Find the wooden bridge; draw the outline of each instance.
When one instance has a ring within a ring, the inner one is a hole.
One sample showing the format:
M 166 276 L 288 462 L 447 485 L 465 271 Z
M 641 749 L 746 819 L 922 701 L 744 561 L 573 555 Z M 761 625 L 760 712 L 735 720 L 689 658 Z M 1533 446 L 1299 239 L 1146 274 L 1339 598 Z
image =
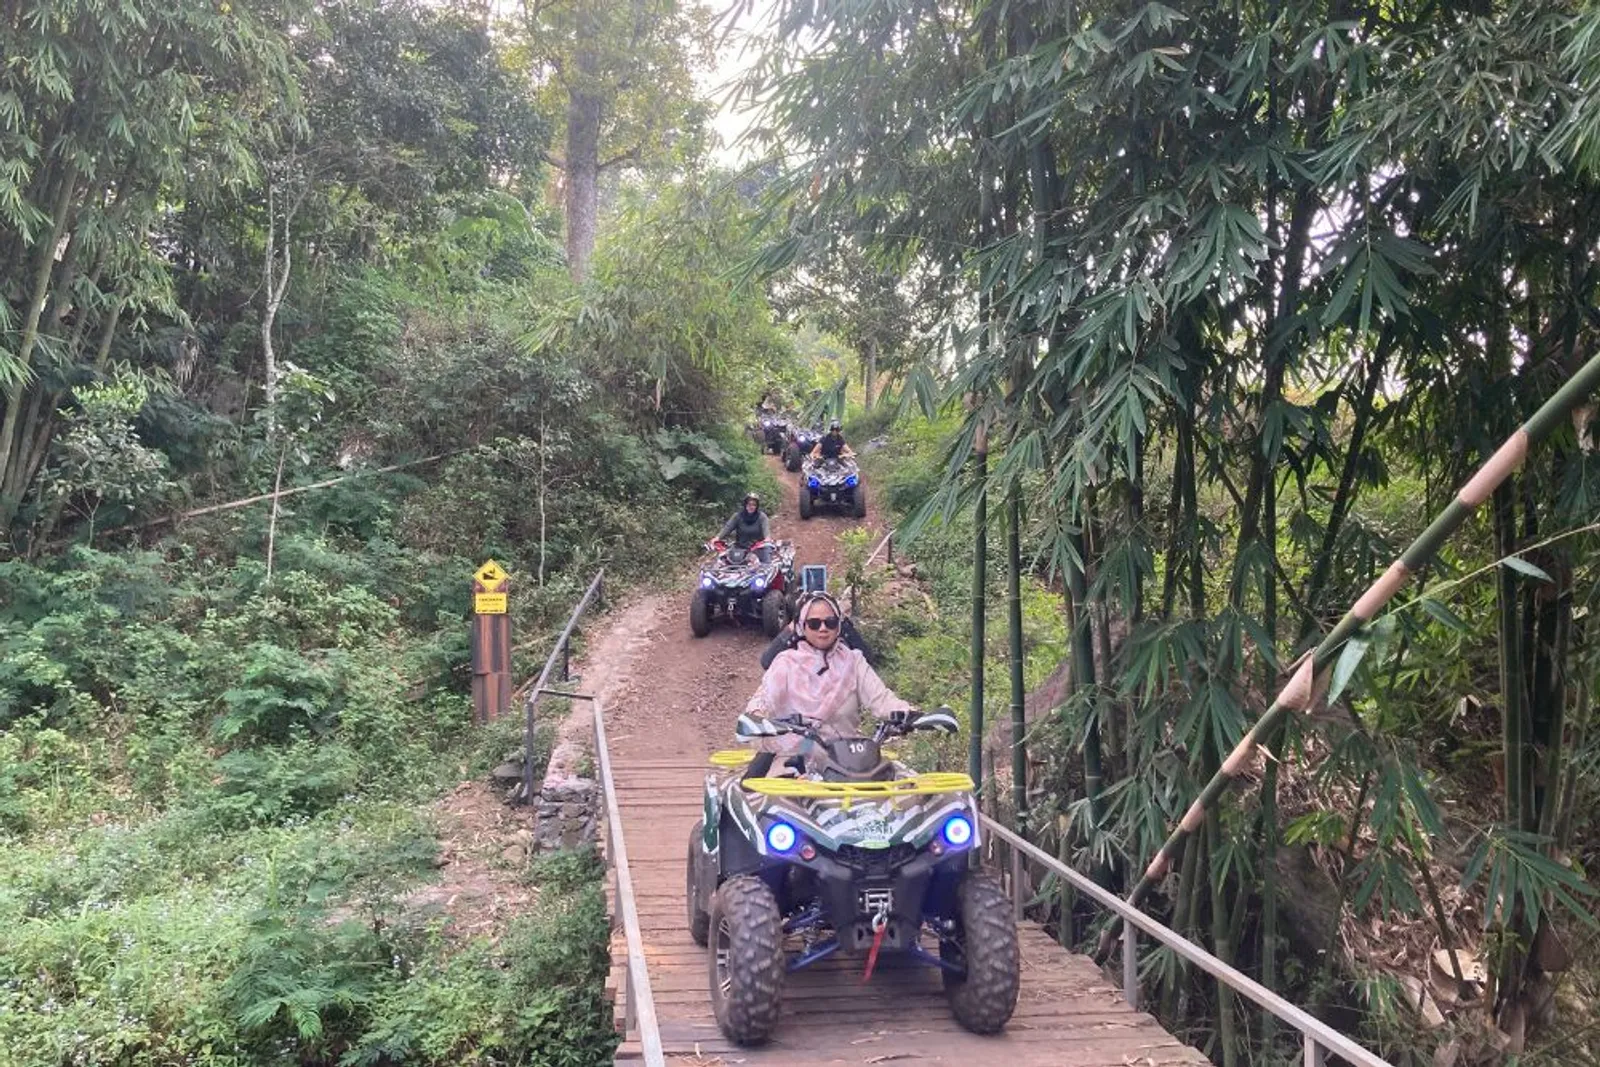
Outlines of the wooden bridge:
M 781 1025 L 774 1039 L 756 1049 L 732 1045 L 719 1032 L 710 1006 L 707 950 L 692 943 L 686 923 L 685 852 L 690 829 L 700 814 L 705 763 L 631 761 L 613 766 L 615 797 L 625 843 L 640 933 L 663 1055 L 673 1063 L 792 1065 L 853 1064 L 950 1064 L 1019 1067 L 1160 1067 L 1207 1064 L 1206 1057 L 1178 1042 L 1145 1013 L 1135 1011 L 1087 959 L 1067 953 L 1033 922 L 1021 922 L 1022 984 L 1015 1015 L 1000 1036 L 981 1037 L 960 1029 L 951 1015 L 934 969 L 908 961 L 898 966 L 880 966 L 868 985 L 860 984 L 861 961 L 840 955 L 786 977 Z M 628 1003 L 626 922 L 616 923 L 612 956 L 617 1020 L 634 1022 L 617 1053 L 617 1063 L 644 1062 L 637 1015 Z
M 610 723 L 603 701 L 592 695 L 563 693 L 590 703 L 604 810 L 601 845 L 612 876 L 607 889 L 613 922 L 611 989 L 620 1039 L 615 1062 L 706 1067 L 730 1065 L 959 1064 L 963 1067 L 1166 1067 L 1207 1064 L 1201 1052 L 1183 1045 L 1139 1008 L 1138 945 L 1147 936 L 1300 1034 L 1306 1067 L 1323 1067 L 1331 1053 L 1354 1067 L 1392 1067 L 1383 1060 L 984 815 L 985 861 L 1002 874 L 1012 897 L 1022 953 L 1020 994 L 1015 1013 L 1002 1034 L 982 1038 L 958 1027 L 951 1015 L 936 971 L 908 960 L 884 960 L 868 984 L 860 983 L 859 961 L 841 954 L 787 976 L 780 1024 L 772 1040 L 755 1049 L 729 1043 L 717 1028 L 710 1005 L 708 951 L 695 945 L 688 932 L 685 867 L 688 835 L 700 812 L 707 764 L 691 756 L 693 739 L 645 729 L 615 751 L 607 743 Z M 1086 957 L 1070 954 L 1023 914 L 1028 887 L 1047 872 L 1122 921 L 1121 990 Z M 598 575 L 566 626 L 530 697 L 536 702 L 581 613 L 601 581 Z M 692 701 L 692 694 L 663 692 L 657 680 L 645 703 Z M 674 732 L 693 732 L 692 720 L 678 717 L 670 723 Z M 529 747 L 534 711 L 529 702 Z

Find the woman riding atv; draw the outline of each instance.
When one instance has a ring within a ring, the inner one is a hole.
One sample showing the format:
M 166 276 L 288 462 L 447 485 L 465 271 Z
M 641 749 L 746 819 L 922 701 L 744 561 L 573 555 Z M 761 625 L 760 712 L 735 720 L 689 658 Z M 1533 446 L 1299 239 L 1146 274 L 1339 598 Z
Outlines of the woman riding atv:
M 718 536 L 718 541 L 726 541 L 731 535 L 737 547 L 748 549 L 770 540 L 770 519 L 760 507 L 760 498 L 758 494 L 751 492 L 746 494 L 741 509 L 729 519 Z M 771 563 L 772 549 L 764 545 L 755 551 L 762 564 Z
M 795 627 L 802 640 L 796 647 L 778 654 L 764 674 L 760 687 L 745 707 L 747 715 L 776 719 L 799 715 L 814 725 L 815 731 L 824 741 L 856 734 L 863 708 L 879 720 L 904 721 L 914 709 L 883 682 L 860 650 L 840 645 L 840 630 L 845 616 L 837 601 L 827 592 L 813 591 L 800 598 Z M 789 734 L 756 742 L 762 752 L 804 757 L 814 745 L 811 740 Z

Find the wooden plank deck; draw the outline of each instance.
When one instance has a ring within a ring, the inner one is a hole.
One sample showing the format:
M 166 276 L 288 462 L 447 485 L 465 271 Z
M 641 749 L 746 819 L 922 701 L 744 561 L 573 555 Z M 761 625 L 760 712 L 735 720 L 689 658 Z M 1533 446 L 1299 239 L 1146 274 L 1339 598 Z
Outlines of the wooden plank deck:
M 787 977 L 780 1027 L 773 1040 L 756 1049 L 731 1045 L 718 1031 L 709 1004 L 706 950 L 694 945 L 687 930 L 684 861 L 688 834 L 700 811 L 705 765 L 667 758 L 646 760 L 621 757 L 614 761 L 616 787 L 656 1009 L 667 1059 L 679 1065 L 960 1064 L 964 1067 L 1168 1067 L 1205 1064 L 1209 1061 L 1165 1032 L 1150 1015 L 1129 1009 L 1120 992 L 1084 957 L 1068 954 L 1033 922 L 1021 924 L 1022 982 L 1017 1011 L 1003 1034 L 983 1038 L 959 1028 L 948 1011 L 937 972 L 905 960 L 880 966 L 869 985 L 859 984 L 860 962 L 840 955 Z M 611 982 L 619 1027 L 623 1018 L 627 946 L 619 924 L 613 934 Z M 641 1062 L 636 1036 L 627 1034 L 615 1057 L 618 1063 Z

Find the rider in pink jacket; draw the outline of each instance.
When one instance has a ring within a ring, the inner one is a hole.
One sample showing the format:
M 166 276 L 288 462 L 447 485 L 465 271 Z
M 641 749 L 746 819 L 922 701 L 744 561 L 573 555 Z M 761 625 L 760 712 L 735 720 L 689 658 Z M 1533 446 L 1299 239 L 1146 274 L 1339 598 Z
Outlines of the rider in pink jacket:
M 862 709 L 879 719 L 905 715 L 914 709 L 890 689 L 867 662 L 861 652 L 838 643 L 843 614 L 835 598 L 825 593 L 812 593 L 801 599 L 796 627 L 803 639 L 795 648 L 780 653 L 765 672 L 760 687 L 747 704 L 746 714 L 775 719 L 799 714 L 816 725 L 816 732 L 826 740 L 858 734 Z M 757 748 L 785 755 L 804 755 L 812 742 L 793 734 L 759 741 Z

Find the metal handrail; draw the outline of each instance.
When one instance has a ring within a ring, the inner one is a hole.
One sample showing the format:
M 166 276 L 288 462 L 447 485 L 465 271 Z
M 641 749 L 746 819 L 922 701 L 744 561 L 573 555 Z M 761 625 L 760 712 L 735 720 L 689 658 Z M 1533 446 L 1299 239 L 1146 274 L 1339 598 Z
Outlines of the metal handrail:
M 541 696 L 545 694 L 551 673 L 559 655 L 562 659 L 564 677 L 572 633 L 579 619 L 591 602 L 603 589 L 604 567 L 597 571 L 588 588 L 571 613 L 526 701 L 525 716 L 522 804 L 534 803 L 533 784 L 535 709 Z
M 1020 918 L 1022 904 L 1020 870 L 1024 855 L 1053 872 L 1122 920 L 1124 997 L 1136 1011 L 1139 1007 L 1139 987 L 1137 975 L 1137 931 L 1141 930 L 1183 958 L 1302 1033 L 1306 1067 L 1321 1067 L 1329 1051 L 1358 1067 L 1388 1067 L 1392 1065 L 1149 916 L 1131 906 L 1078 871 L 1030 843 L 986 813 L 981 816 L 982 826 L 1011 848 L 1013 902 Z
M 605 855 L 614 872 L 617 904 L 622 917 L 628 952 L 627 985 L 625 992 L 625 1010 L 624 1033 L 636 1022 L 646 1067 L 666 1067 L 653 998 L 623 833 L 620 809 L 617 802 L 605 731 L 603 704 L 598 698 L 591 698 L 596 742 L 596 755 L 606 808 L 608 833 Z

